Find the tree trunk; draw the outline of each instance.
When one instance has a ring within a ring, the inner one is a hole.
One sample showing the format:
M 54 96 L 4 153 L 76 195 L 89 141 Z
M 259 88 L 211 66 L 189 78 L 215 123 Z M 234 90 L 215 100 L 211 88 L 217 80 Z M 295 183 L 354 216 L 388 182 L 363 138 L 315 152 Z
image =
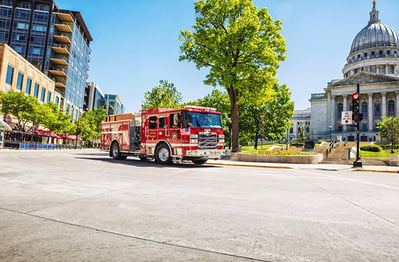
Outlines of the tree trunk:
M 231 112 L 232 130 L 232 134 L 231 138 L 232 144 L 232 152 L 238 152 L 240 151 L 239 142 L 239 110 L 238 103 L 237 92 L 231 85 L 228 90 L 231 106 Z

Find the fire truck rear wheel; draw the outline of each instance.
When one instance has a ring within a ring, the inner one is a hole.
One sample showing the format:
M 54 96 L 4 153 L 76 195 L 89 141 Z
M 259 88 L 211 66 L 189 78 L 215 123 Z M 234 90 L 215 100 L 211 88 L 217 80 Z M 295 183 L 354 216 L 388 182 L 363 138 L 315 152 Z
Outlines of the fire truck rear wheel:
M 120 149 L 118 143 L 114 142 L 111 147 L 111 157 L 112 155 L 113 159 L 122 160 L 126 159 L 126 156 L 122 156 L 120 152 Z
M 173 163 L 172 162 L 172 160 L 171 153 L 168 146 L 166 144 L 162 144 L 158 146 L 156 152 L 155 159 L 157 163 L 165 165 Z
M 207 161 L 207 159 L 196 159 L 198 160 L 193 160 L 191 161 L 195 164 L 201 165 L 206 163 Z

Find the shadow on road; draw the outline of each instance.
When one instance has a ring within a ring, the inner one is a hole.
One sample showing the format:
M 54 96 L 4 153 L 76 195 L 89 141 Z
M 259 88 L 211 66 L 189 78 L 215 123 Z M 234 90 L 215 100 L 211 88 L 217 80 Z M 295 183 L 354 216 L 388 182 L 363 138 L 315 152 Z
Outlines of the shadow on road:
M 92 153 L 94 154 L 88 153 L 90 154 L 77 154 L 81 156 L 79 156 L 74 157 L 77 159 L 97 161 L 112 163 L 112 164 L 125 165 L 139 167 L 144 167 L 167 168 L 171 168 L 169 167 L 178 168 L 222 168 L 221 166 L 207 165 L 197 165 L 190 162 L 184 163 L 186 162 L 167 165 L 161 165 L 149 160 L 147 161 L 143 161 L 132 157 L 125 160 L 116 160 L 109 157 L 107 153 L 102 154 L 100 153 Z M 101 156 L 100 155 L 105 157 L 98 157 L 96 156 Z

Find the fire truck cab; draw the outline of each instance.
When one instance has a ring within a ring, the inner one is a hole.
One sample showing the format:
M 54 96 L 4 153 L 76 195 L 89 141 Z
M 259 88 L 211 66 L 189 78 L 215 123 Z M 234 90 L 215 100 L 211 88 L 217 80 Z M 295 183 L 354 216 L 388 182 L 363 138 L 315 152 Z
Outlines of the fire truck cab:
M 185 106 L 185 109 L 165 109 L 161 108 L 142 110 L 141 116 L 133 114 L 125 114 L 109 116 L 102 122 L 101 135 L 101 146 L 102 150 L 109 151 L 111 157 L 115 159 L 126 159 L 127 156 L 137 156 L 142 160 L 153 159 L 160 164 L 170 164 L 174 162 L 185 160 L 190 160 L 196 164 L 203 164 L 209 159 L 218 159 L 225 153 L 224 146 L 225 138 L 223 134 L 223 130 L 221 118 L 221 113 L 217 112 L 214 108 L 210 108 L 197 106 Z

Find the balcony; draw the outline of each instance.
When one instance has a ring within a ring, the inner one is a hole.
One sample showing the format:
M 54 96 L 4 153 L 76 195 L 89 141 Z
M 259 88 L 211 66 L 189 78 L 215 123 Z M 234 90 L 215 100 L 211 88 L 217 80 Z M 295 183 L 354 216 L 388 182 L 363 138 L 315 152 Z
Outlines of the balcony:
M 66 66 L 68 66 L 69 62 L 68 57 L 62 56 L 52 56 L 51 58 L 50 56 L 50 61 L 54 63 L 55 64 Z
M 67 34 L 57 33 L 53 35 L 53 37 L 57 42 L 67 44 L 71 44 L 71 36 Z
M 72 33 L 73 31 L 71 27 L 72 23 L 68 23 L 64 24 L 55 24 L 55 28 L 60 32 Z
M 72 22 L 74 21 L 72 15 L 69 13 L 59 13 L 57 12 L 56 14 L 58 19 L 62 21 L 68 22 Z
M 66 78 L 61 77 L 57 77 L 53 79 L 55 83 L 55 87 L 60 88 L 64 88 L 65 90 L 66 86 Z
M 48 70 L 49 72 L 50 73 L 54 75 L 54 76 L 67 77 L 67 72 L 69 71 L 65 68 L 55 67 L 53 67 Z
M 69 46 L 67 45 L 53 44 L 52 49 L 55 53 L 66 55 L 70 55 L 69 48 Z

